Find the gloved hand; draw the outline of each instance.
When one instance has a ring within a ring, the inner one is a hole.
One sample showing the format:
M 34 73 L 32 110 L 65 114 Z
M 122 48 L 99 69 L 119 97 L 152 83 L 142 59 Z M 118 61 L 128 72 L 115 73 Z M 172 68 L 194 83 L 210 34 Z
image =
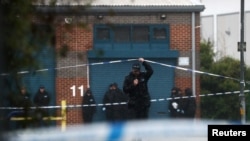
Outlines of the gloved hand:
M 178 108 L 178 104 L 175 102 L 173 102 L 172 105 L 174 109 L 177 109 Z
M 181 113 L 184 114 L 184 110 L 181 110 Z

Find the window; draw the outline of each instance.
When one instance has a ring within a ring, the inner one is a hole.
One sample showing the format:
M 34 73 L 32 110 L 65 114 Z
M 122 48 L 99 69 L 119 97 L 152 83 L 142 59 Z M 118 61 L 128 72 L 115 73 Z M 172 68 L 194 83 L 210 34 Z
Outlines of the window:
M 114 41 L 117 42 L 130 42 L 130 26 L 116 26 L 114 29 Z
M 166 40 L 167 36 L 166 38 L 167 33 L 166 32 L 166 28 L 154 28 L 153 31 L 153 38 L 156 40 Z
M 133 29 L 133 42 L 149 42 L 149 26 L 134 26 Z
M 95 25 L 94 30 L 95 30 L 94 35 L 94 48 L 98 49 L 111 50 L 120 50 L 141 49 L 169 49 L 170 37 L 169 29 L 169 25 L 163 24 L 154 24 L 150 25 L 142 24 L 120 24 L 109 26 L 110 25 L 101 24 L 97 24 L 99 25 Z
M 99 40 L 103 41 L 110 40 L 110 32 L 109 28 L 97 28 L 97 34 L 96 32 L 97 36 L 96 34 L 97 40 Z

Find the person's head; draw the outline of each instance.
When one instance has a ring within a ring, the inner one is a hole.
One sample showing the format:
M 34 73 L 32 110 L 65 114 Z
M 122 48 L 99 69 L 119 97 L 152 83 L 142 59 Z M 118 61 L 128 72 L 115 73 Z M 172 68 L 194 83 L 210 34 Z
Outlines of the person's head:
M 192 93 L 192 89 L 190 88 L 186 88 L 185 91 L 185 95 L 188 96 L 192 96 L 193 94 Z
M 113 82 L 115 83 L 111 83 L 109 87 L 110 90 L 113 90 L 117 89 L 117 83 Z
M 26 89 L 23 85 L 21 88 L 21 94 L 25 94 L 26 93 Z
M 45 90 L 45 88 L 42 84 L 39 88 L 39 90 L 42 94 Z
M 135 76 L 136 75 L 140 74 L 140 64 L 138 63 L 134 63 L 132 66 L 132 72 Z
M 178 95 L 179 91 L 179 88 L 175 87 L 174 86 L 171 90 L 171 96 L 173 96 Z
M 86 91 L 87 96 L 89 96 L 93 93 L 92 92 L 89 87 Z
M 178 88 L 178 94 L 179 96 L 183 95 L 183 93 L 182 89 Z

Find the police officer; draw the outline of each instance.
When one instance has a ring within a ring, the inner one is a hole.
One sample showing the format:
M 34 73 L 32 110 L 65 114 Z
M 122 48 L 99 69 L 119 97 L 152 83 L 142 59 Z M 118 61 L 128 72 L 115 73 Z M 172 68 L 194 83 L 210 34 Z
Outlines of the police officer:
M 92 91 L 89 87 L 84 94 L 82 101 L 83 108 L 82 109 L 83 122 L 87 124 L 90 123 L 92 123 L 94 115 L 96 112 L 96 106 L 91 106 L 92 104 L 96 104 L 96 102 Z
M 39 88 L 39 89 L 36 94 L 34 98 L 34 104 L 37 106 L 48 106 L 50 101 L 50 96 L 47 91 L 46 91 L 44 86 L 42 84 Z
M 25 86 L 21 87 L 20 92 L 18 95 L 17 100 L 17 105 L 18 107 L 22 107 L 23 109 L 19 112 L 21 113 L 19 113 L 21 117 L 23 117 L 27 118 L 29 116 L 30 112 L 30 108 L 32 105 L 31 97 L 29 93 L 27 91 L 25 87 L 23 87 Z M 19 127 L 24 128 L 25 128 L 31 123 L 27 120 L 20 120 L 22 121 L 17 122 Z M 20 122 L 20 124 L 18 123 Z
M 183 117 L 184 112 L 183 109 L 183 103 L 181 98 L 180 97 L 182 96 L 181 89 L 177 87 L 173 87 L 171 90 L 171 96 L 169 102 L 168 108 L 169 114 L 171 118 L 179 118 Z
M 129 119 L 147 119 L 148 117 L 148 113 L 150 106 L 150 95 L 148 91 L 148 87 L 147 85 L 148 81 L 152 75 L 153 74 L 153 70 L 149 63 L 144 60 L 144 58 L 139 58 L 138 60 L 144 67 L 146 71 L 144 72 L 143 73 L 140 69 L 140 63 L 134 63 L 132 66 L 132 71 L 126 76 L 124 81 L 123 84 L 123 92 L 127 94 L 129 99 L 128 102 L 128 113 Z
M 43 117 L 49 116 L 49 109 L 43 106 L 49 106 L 50 100 L 50 96 L 48 92 L 46 91 L 44 86 L 42 85 L 41 85 L 38 90 L 34 97 L 33 101 L 35 106 L 39 107 L 35 110 L 35 120 L 39 121 L 37 126 L 43 126 L 49 124 L 43 120 Z
M 123 92 L 118 86 L 118 84 L 114 82 L 115 83 L 113 83 L 109 85 L 109 89 L 106 91 L 103 100 L 104 105 L 105 103 L 105 107 L 104 107 L 106 115 L 106 119 L 110 122 L 123 121 L 125 121 L 127 116 L 127 105 L 125 104 L 120 104 L 126 102 L 127 102 L 127 97 Z M 118 104 L 113 104 L 116 103 Z
M 17 102 L 18 106 L 19 107 L 23 107 L 24 109 L 28 108 L 32 106 L 31 96 L 27 91 L 25 87 L 23 86 L 22 88 L 21 86 L 20 93 L 18 96 L 18 104 Z

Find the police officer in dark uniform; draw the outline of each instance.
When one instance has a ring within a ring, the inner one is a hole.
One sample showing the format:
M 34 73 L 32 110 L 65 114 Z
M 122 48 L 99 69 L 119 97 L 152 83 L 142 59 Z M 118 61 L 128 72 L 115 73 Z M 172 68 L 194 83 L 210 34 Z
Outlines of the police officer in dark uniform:
M 32 105 L 31 97 L 29 93 L 27 91 L 25 87 L 23 87 L 25 86 L 21 87 L 20 92 L 17 97 L 17 105 L 18 107 L 22 107 L 23 108 L 20 114 L 21 117 L 27 118 L 29 116 L 30 112 L 30 108 Z M 20 121 L 20 125 L 21 126 L 17 125 L 22 128 L 26 128 L 28 126 L 29 122 L 28 120 L 22 120 Z
M 89 87 L 84 94 L 82 101 L 82 105 L 83 105 L 82 111 L 83 121 L 85 124 L 92 123 L 94 115 L 96 112 L 96 106 L 90 106 L 97 103 L 96 102 L 92 91 Z
M 148 91 L 148 87 L 147 85 L 148 81 L 152 75 L 153 74 L 153 70 L 151 66 L 145 60 L 144 62 L 144 58 L 139 58 L 138 60 L 140 61 L 145 68 L 146 71 L 145 72 L 141 72 L 140 69 L 140 63 L 136 63 L 132 65 L 132 71 L 126 76 L 124 81 L 123 84 L 123 92 L 127 94 L 129 99 L 128 102 L 128 113 L 129 119 L 147 119 L 148 117 L 148 112 L 151 104 L 150 99 L 150 95 Z
M 176 87 L 173 87 L 171 90 L 171 96 L 170 98 L 168 107 L 169 115 L 172 118 L 179 118 L 183 117 L 183 111 L 184 113 L 183 108 L 182 99 L 180 97 L 182 96 L 181 91 L 181 89 Z
M 18 107 L 23 107 L 25 109 L 26 108 L 30 108 L 32 105 L 31 96 L 27 91 L 25 87 L 23 87 L 25 86 L 21 87 L 20 94 L 18 96 Z
M 121 103 L 126 103 L 127 101 L 127 97 L 123 92 L 118 86 L 118 84 L 114 82 L 115 83 L 110 84 L 109 87 L 109 88 L 105 93 L 103 100 L 103 102 L 105 105 L 103 110 L 105 110 L 106 116 L 107 121 L 112 122 L 121 121 L 125 121 L 127 116 L 127 105 Z
M 189 97 L 184 99 L 184 104 L 183 108 L 184 112 L 184 118 L 188 118 L 193 119 L 195 118 L 196 108 L 196 99 L 193 95 L 192 89 L 190 88 L 186 88 L 185 91 L 185 96 Z
M 49 106 L 50 100 L 50 96 L 48 92 L 46 91 L 44 86 L 42 85 L 41 85 L 38 90 L 34 97 L 33 101 L 35 106 L 37 106 L 37 109 L 35 111 L 35 120 L 38 120 L 40 126 L 48 125 L 47 124 L 47 122 L 43 121 L 43 117 L 49 116 L 49 112 L 48 108 L 44 107 L 45 106 Z
M 48 106 L 50 101 L 50 96 L 47 91 L 46 91 L 44 86 L 42 84 L 39 88 L 39 89 L 36 94 L 34 98 L 34 104 L 37 106 Z

